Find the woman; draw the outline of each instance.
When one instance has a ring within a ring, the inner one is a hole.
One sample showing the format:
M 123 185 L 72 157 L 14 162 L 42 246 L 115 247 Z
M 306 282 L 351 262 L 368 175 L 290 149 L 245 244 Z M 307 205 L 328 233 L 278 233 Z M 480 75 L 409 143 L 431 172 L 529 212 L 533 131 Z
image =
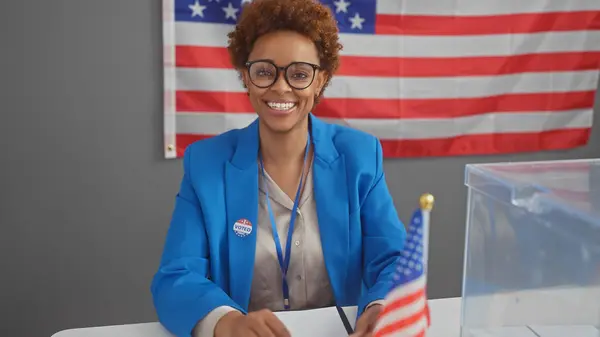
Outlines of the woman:
M 229 34 L 229 51 L 232 63 L 239 72 L 258 119 L 246 127 L 189 145 L 183 157 L 184 175 L 178 195 L 160 266 L 152 285 L 155 306 L 160 320 L 167 329 L 179 336 L 243 337 L 248 336 L 290 336 L 273 311 L 306 309 L 338 305 L 343 306 L 358 305 L 357 335 L 369 335 L 379 311 L 406 236 L 404 227 L 398 218 L 384 178 L 381 147 L 376 138 L 360 131 L 323 122 L 311 113 L 339 65 L 339 45 L 336 21 L 327 7 L 311 0 L 256 0 L 246 6 L 234 31 Z

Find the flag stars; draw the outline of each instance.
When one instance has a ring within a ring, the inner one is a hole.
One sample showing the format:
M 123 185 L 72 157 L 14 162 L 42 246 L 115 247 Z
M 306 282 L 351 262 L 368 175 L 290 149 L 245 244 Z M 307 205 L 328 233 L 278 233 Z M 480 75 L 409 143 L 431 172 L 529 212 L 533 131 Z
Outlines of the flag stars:
M 338 0 L 333 2 L 336 8 L 335 11 L 337 13 L 344 12 L 342 13 L 347 13 L 348 9 L 348 7 L 351 3 L 344 0 Z
M 351 23 L 351 29 L 357 29 L 362 30 L 363 28 L 362 24 L 364 23 L 365 19 L 360 17 L 361 16 L 357 13 L 355 13 L 354 17 L 349 18 L 349 20 Z
M 197 16 L 204 17 L 204 11 L 206 8 L 206 6 L 201 6 L 198 0 L 196 0 L 194 4 L 188 6 L 189 8 L 192 12 L 191 16 L 193 17 Z
M 222 7 L 222 8 L 225 13 L 225 19 L 230 19 L 228 18 L 235 20 L 237 19 L 237 15 L 236 14 L 239 10 L 239 9 L 232 6 L 231 2 L 229 2 L 227 7 Z

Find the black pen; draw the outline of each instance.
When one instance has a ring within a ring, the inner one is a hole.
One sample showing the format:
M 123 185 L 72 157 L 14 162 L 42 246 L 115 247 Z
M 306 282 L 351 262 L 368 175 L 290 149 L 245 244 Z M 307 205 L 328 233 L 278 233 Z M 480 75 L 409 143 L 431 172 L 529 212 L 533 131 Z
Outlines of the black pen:
M 348 334 L 349 335 L 353 334 L 353 330 L 347 317 L 344 311 L 341 307 L 336 305 L 336 308 L 341 319 Z

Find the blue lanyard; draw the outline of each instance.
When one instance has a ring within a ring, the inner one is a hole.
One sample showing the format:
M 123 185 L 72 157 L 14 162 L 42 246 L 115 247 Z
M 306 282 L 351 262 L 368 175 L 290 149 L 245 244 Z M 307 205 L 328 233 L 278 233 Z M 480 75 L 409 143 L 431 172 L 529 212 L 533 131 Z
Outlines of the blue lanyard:
M 292 241 L 291 243 L 294 226 L 297 213 L 304 174 L 304 169 L 305 167 L 310 145 L 310 133 L 307 137 L 307 141 L 304 158 L 301 177 L 292 210 L 286 244 L 285 260 L 283 255 L 275 220 L 274 214 L 272 210 L 269 198 L 268 188 L 265 188 L 267 206 L 271 223 L 279 263 L 282 273 L 282 287 L 285 311 L 290 309 L 289 298 L 289 289 L 286 277 L 290 260 Z M 259 155 L 263 177 L 266 182 L 266 177 L 262 155 Z

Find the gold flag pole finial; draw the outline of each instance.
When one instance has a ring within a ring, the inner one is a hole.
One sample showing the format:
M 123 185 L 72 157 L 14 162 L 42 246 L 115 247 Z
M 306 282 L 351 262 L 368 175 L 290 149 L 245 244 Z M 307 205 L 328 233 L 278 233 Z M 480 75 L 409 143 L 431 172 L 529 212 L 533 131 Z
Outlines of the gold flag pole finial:
M 426 193 L 421 196 L 419 201 L 420 203 L 420 208 L 423 210 L 427 211 L 431 211 L 434 205 L 434 197 L 431 193 Z

